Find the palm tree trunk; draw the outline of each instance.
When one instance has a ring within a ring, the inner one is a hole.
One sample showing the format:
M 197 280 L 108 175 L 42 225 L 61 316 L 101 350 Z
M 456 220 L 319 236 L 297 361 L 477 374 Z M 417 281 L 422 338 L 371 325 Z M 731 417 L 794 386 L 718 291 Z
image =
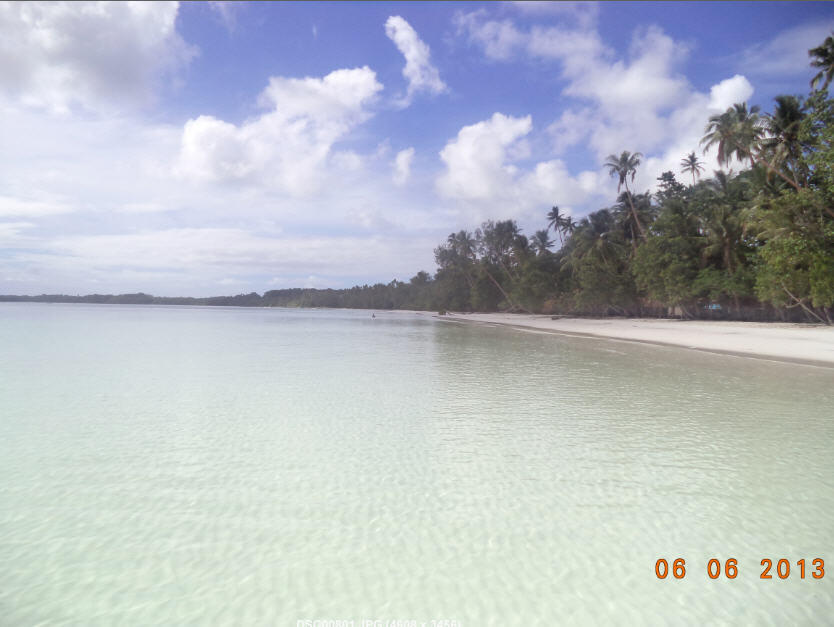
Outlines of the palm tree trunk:
M 501 266 L 508 275 L 509 276 L 511 280 L 518 280 L 518 276 L 513 274 L 508 267 L 503 261 L 500 257 L 499 257 L 498 261 Z
M 515 304 L 507 293 L 486 267 L 484 267 L 484 270 L 491 281 L 501 293 L 512 308 L 517 308 L 521 309 L 527 313 L 532 313 L 524 307 Z
M 626 181 L 625 186 L 632 216 L 637 226 L 641 236 L 645 241 L 646 235 L 642 225 L 639 220 L 635 209 L 633 203 L 631 194 L 628 188 L 627 182 Z
M 757 164 L 764 165 L 768 171 L 775 173 L 786 182 L 798 191 L 801 189 L 798 183 L 785 176 L 782 172 L 772 166 L 767 160 L 759 158 L 751 152 L 748 152 L 751 162 L 751 166 Z
M 800 306 L 804 311 L 812 316 L 818 320 L 822 323 L 830 326 L 831 323 L 826 321 L 822 318 L 815 312 L 806 305 L 803 300 L 798 298 L 790 292 L 786 286 L 782 283 L 783 290 L 788 294 L 788 296 L 794 300 L 796 304 Z

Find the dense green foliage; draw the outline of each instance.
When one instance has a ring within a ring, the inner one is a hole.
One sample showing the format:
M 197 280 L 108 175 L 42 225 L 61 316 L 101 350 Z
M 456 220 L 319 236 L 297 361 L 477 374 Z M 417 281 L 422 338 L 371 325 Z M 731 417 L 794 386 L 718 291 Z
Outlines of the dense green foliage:
M 725 166 L 735 159 L 749 167 L 738 173 L 720 170 L 704 180 L 702 163 L 694 151 L 681 159 L 682 183 L 672 171 L 662 173 L 656 193 L 636 193 L 629 188 L 643 155 L 626 151 L 608 157 L 604 166 L 618 181 L 616 202 L 575 222 L 555 205 L 546 215 L 545 228 L 526 238 L 514 220 L 487 221 L 472 232 L 460 229 L 435 249 L 436 276 L 421 271 L 406 283 L 399 281 L 340 290 L 290 289 L 215 298 L 162 298 L 147 295 L 0 297 L 4 300 L 67 302 L 329 307 L 485 311 L 495 310 L 594 315 L 671 315 L 744 319 L 834 322 L 834 101 L 828 97 L 828 85 L 834 76 L 834 40 L 829 36 L 822 45 L 809 51 L 814 68 L 818 68 L 809 97 L 777 96 L 772 113 L 759 114 L 759 107 L 740 103 L 708 119 L 701 144 L 705 150 L 715 150 L 719 164 Z

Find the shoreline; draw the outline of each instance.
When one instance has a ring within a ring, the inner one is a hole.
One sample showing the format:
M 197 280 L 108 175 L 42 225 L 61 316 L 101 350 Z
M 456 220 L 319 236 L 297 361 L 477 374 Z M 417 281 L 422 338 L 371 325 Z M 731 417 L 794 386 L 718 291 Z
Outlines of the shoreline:
M 834 327 L 788 323 L 774 323 L 633 318 L 561 318 L 553 319 L 548 315 L 526 314 L 447 313 L 437 319 L 455 322 L 502 326 L 528 332 L 541 332 L 576 337 L 625 341 L 695 350 L 719 354 L 828 368 L 834 368 Z

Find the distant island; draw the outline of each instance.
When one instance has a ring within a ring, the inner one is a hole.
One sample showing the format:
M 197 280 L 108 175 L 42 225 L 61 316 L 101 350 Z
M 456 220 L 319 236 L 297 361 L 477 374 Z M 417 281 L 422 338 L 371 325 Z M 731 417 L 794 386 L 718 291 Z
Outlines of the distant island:
M 488 221 L 473 231 L 459 230 L 434 250 L 438 270 L 434 276 L 422 270 L 409 280 L 341 289 L 281 289 L 258 293 L 203 298 L 151 296 L 147 294 L 0 296 L 0 301 L 270 307 L 324 307 L 482 312 L 518 312 L 589 316 L 663 317 L 810 322 L 834 325 L 834 103 L 827 91 L 834 77 L 834 36 L 830 36 L 819 46 L 809 51 L 812 66 L 819 68 L 808 96 L 780 95 L 769 114 L 741 102 L 709 118 L 700 146 L 716 152 L 719 165 L 729 168 L 702 179 L 704 165 L 694 150 L 682 158 L 679 169 L 686 182 L 680 182 L 672 170 L 662 173 L 656 193 L 635 193 L 628 187 L 641 163 L 642 153 L 625 151 L 609 156 L 604 166 L 618 182 L 616 203 L 575 221 L 556 205 L 546 214 L 546 227 L 527 238 L 514 220 Z M 561 247 L 553 252 L 556 237 Z M 745 168 L 735 174 L 731 166 Z
M 387 285 L 382 284 L 338 290 L 330 289 L 295 288 L 268 291 L 262 295 L 254 292 L 232 296 L 196 297 L 164 297 L 141 293 L 110 295 L 97 294 L 83 295 L 45 294 L 34 296 L 12 295 L 0 295 L 0 302 L 80 303 L 97 304 L 185 305 L 202 306 L 273 307 L 314 307 L 373 309 L 432 309 L 428 307 L 421 307 L 400 301 L 393 301 L 390 294 L 392 286 L 405 284 L 394 281 Z

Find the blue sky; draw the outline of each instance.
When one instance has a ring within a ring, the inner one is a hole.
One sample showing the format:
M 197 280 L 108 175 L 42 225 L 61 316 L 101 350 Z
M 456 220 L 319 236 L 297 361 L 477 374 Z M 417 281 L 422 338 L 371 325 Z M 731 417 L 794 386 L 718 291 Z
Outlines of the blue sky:
M 834 30 L 834 7 L 828 3 L 517 3 L 0 3 L 0 143 L 0 293 L 104 293 L 142 291 L 164 295 L 228 294 L 297 286 L 336 287 L 408 278 L 421 269 L 434 271 L 432 249 L 454 230 L 475 228 L 485 219 L 515 218 L 527 234 L 544 227 L 544 216 L 554 203 L 578 217 L 614 202 L 615 184 L 600 167 L 607 154 L 627 150 L 644 153 L 636 188 L 651 189 L 662 170 L 678 170 L 680 159 L 697 146 L 708 116 L 742 100 L 769 108 L 775 94 L 805 93 L 812 73 L 806 52 Z M 716 167 L 714 154 L 705 154 L 708 168 Z

